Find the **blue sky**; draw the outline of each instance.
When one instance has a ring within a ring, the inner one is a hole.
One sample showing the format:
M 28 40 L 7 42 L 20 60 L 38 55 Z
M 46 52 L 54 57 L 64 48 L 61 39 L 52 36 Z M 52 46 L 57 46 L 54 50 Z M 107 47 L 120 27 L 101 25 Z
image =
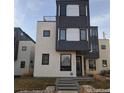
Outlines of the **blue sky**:
M 43 18 L 43 16 L 55 16 L 56 14 L 56 0 L 14 0 L 14 13 L 15 11 L 14 16 L 14 25 L 15 27 L 19 27 L 23 29 L 22 30 L 32 37 L 35 41 L 36 39 L 36 29 L 37 21 L 41 21 Z M 110 37 L 109 32 L 110 34 L 110 9 L 109 4 L 110 6 L 110 0 L 89 0 L 90 2 L 90 20 L 91 26 L 98 26 L 99 32 L 99 38 L 102 38 L 103 34 L 101 33 L 105 32 L 107 34 L 106 37 L 108 38 Z

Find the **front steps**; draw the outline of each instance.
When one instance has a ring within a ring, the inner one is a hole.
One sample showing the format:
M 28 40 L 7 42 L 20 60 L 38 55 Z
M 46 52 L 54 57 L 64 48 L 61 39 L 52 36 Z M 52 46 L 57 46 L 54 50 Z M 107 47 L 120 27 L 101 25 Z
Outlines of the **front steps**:
M 77 81 L 72 78 L 58 78 L 56 81 L 56 93 L 79 93 L 79 85 Z

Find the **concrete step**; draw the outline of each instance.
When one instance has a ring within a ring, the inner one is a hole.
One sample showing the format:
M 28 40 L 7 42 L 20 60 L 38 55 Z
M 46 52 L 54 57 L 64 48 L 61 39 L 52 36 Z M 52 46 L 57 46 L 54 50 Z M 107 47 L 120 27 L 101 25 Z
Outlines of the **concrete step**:
M 64 83 L 58 83 L 57 86 L 76 86 L 78 85 L 73 83 L 71 84 L 67 84 L 69 83 L 65 84 L 66 83 L 62 84 Z
M 78 90 L 78 87 L 59 87 L 56 89 L 61 90 Z
M 79 89 L 79 85 L 77 81 L 72 78 L 58 78 L 56 81 L 56 89 L 57 91 L 61 90 L 65 91 L 64 90 L 74 91 L 78 91 Z

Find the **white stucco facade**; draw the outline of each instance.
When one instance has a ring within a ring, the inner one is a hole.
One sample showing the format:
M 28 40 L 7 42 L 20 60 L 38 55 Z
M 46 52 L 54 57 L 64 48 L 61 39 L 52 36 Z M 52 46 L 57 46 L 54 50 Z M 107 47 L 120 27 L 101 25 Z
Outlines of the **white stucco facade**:
M 86 63 L 86 70 L 87 74 L 91 73 L 89 74 L 98 73 L 99 73 L 103 70 L 110 70 L 110 50 L 109 39 L 99 39 L 99 57 L 100 58 L 96 59 L 96 70 L 95 71 L 91 71 L 89 68 L 89 61 L 87 58 Z M 103 66 L 103 62 L 101 61 L 106 60 L 107 62 L 107 66 L 105 67 Z M 106 46 L 106 49 L 102 49 L 101 46 L 104 45 Z
M 36 77 L 77 77 L 77 71 L 76 64 L 77 66 L 76 60 L 76 56 L 81 56 L 82 61 L 82 76 L 84 76 L 86 71 L 86 74 L 93 73 L 95 72 L 93 71 L 90 71 L 89 68 L 89 59 L 86 59 L 86 69 L 83 67 L 85 67 L 84 60 L 84 56 L 80 55 L 75 52 L 64 52 L 56 51 L 56 22 L 49 22 L 39 21 L 37 24 L 37 30 L 36 41 L 35 54 L 34 71 L 33 76 Z M 100 39 L 99 42 L 99 50 L 100 58 L 96 59 L 96 73 L 98 73 L 102 70 L 109 70 L 110 66 L 110 60 L 109 45 L 109 41 L 108 39 L 104 40 L 105 39 Z M 61 61 L 61 57 L 60 59 L 61 54 L 67 54 L 71 55 L 71 71 L 61 71 L 60 69 Z M 77 28 L 67 28 L 66 31 L 67 31 L 66 34 L 67 34 L 66 37 L 67 41 L 79 41 L 79 29 Z M 49 63 L 46 65 L 42 64 L 42 54 L 49 54 Z M 45 37 L 44 38 L 43 33 L 45 30 L 50 31 L 50 35 L 49 37 Z M 107 67 L 103 67 L 102 60 L 107 60 Z M 106 47 L 106 49 L 102 50 L 101 47 L 101 45 L 105 45 Z M 70 33 L 72 32 L 77 32 L 74 34 Z M 73 38 L 71 37 L 69 36 L 73 36 Z M 58 29 L 58 33 L 59 34 L 59 31 Z M 58 37 L 60 36 L 58 35 Z M 75 38 L 74 36 L 75 34 Z M 77 34 L 77 38 L 76 36 Z
M 56 33 L 56 22 L 38 22 L 37 27 L 37 33 L 36 44 L 35 57 L 34 72 L 34 77 L 76 77 L 76 52 L 57 52 L 55 49 L 56 35 L 55 37 Z M 71 71 L 60 71 L 60 55 L 63 54 L 71 54 Z M 49 55 L 49 65 L 42 65 L 42 54 L 44 53 L 48 53 Z M 43 37 L 43 30 L 50 30 L 50 37 Z M 73 75 L 70 74 L 72 73 Z
M 34 62 L 34 56 L 35 46 L 34 42 L 30 41 L 19 41 L 18 51 L 18 55 L 17 59 L 14 63 L 14 74 L 15 76 L 27 74 L 30 72 L 33 72 L 33 68 L 31 67 L 30 66 L 34 63 L 30 63 L 31 61 Z M 22 61 L 26 63 L 25 64 L 24 68 L 21 68 L 21 63 Z M 22 47 L 26 47 L 26 50 L 24 51 L 23 52 Z

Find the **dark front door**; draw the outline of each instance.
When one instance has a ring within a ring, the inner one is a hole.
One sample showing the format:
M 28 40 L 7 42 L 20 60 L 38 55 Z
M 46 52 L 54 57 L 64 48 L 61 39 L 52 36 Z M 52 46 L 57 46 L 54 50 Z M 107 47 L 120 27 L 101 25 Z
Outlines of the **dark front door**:
M 82 76 L 82 57 L 80 56 L 76 56 L 76 64 L 77 76 Z

